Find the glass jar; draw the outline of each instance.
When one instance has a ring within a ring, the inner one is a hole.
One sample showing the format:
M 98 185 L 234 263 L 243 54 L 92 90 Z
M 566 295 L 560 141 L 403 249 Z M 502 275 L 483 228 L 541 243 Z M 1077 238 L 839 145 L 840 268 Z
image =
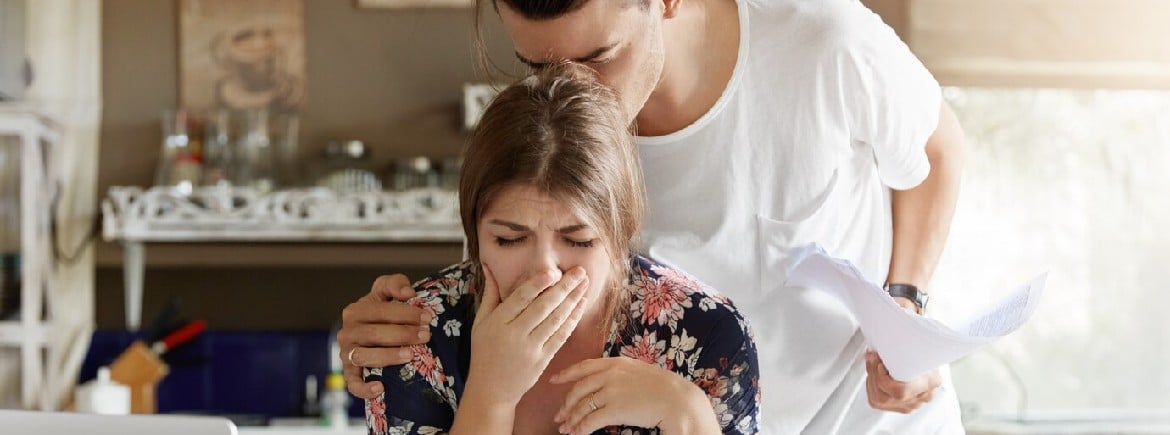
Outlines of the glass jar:
M 316 184 L 321 187 L 328 188 L 338 192 L 376 192 L 382 189 L 382 182 L 370 168 L 370 154 L 367 147 L 363 142 L 355 140 L 340 142 L 331 142 L 325 146 L 323 163 L 318 171 Z
M 419 156 L 419 157 L 396 159 L 394 164 L 394 168 L 392 188 L 397 191 L 403 191 L 424 188 L 432 188 L 439 187 L 439 178 L 438 174 L 434 169 L 432 160 L 426 157 Z
M 234 179 L 236 185 L 252 188 L 262 193 L 269 193 L 277 188 L 279 177 L 277 155 L 269 135 L 268 114 L 267 109 L 249 109 L 244 112 L 244 126 L 236 147 L 238 155 Z
M 201 165 L 201 158 L 188 133 L 188 116 L 186 110 L 167 110 L 163 112 L 161 123 L 163 137 L 159 160 L 156 169 L 155 186 L 167 186 L 175 188 L 177 193 L 185 195 L 190 194 L 195 186 L 199 184 L 202 170 Z

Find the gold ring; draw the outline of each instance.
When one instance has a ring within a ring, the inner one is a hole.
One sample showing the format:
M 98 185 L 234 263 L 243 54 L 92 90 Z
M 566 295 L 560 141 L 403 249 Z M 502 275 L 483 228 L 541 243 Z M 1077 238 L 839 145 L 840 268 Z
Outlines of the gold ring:
M 348 357 L 347 358 L 350 364 L 356 367 L 357 367 L 357 365 L 353 360 L 353 355 L 357 348 L 356 347 L 351 349 L 348 353 Z
M 591 408 L 591 411 L 597 411 L 599 408 L 596 404 L 594 400 L 595 394 L 595 392 L 590 394 L 589 399 L 589 404 Z

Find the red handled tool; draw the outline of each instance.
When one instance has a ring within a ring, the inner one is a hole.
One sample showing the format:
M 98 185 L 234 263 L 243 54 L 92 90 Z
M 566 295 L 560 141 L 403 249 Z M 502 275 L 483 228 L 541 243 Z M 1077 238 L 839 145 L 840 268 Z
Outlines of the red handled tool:
M 157 355 L 162 355 L 168 351 L 180 345 L 189 341 L 205 330 L 207 325 L 205 320 L 200 319 L 189 323 L 167 335 L 158 341 L 152 343 L 151 348 Z

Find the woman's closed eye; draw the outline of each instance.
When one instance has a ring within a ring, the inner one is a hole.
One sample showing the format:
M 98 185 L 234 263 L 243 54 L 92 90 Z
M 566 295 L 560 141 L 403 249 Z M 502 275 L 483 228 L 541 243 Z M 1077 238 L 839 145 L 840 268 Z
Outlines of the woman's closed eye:
M 563 239 L 572 246 L 582 248 L 590 248 L 594 246 L 596 239 L 592 239 L 581 241 L 568 238 Z
M 515 245 L 520 243 L 527 239 L 528 236 L 521 236 L 513 238 L 507 238 L 498 236 L 494 238 L 498 246 L 505 247 Z
M 513 238 L 508 238 L 500 236 L 495 236 L 495 241 L 498 246 L 505 247 L 517 245 L 527 240 L 528 236 L 526 235 Z M 585 248 L 591 248 L 595 246 L 596 238 L 585 240 L 577 240 L 570 238 L 562 238 L 570 247 Z

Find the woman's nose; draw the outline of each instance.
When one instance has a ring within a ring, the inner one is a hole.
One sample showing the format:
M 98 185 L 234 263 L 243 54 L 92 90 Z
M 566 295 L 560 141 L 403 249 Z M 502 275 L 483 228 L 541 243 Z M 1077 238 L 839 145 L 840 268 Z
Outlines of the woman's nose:
M 542 267 L 538 268 L 531 268 L 525 271 L 517 283 L 522 283 L 531 281 L 535 278 L 540 277 L 539 282 L 544 282 L 551 286 L 554 283 L 559 282 L 563 275 L 563 271 L 555 267 Z
M 560 280 L 563 274 L 563 270 L 560 266 L 556 256 L 551 249 L 539 249 L 534 252 L 527 268 L 529 277 L 540 276 L 544 274 L 551 276 L 551 282 L 555 282 Z

